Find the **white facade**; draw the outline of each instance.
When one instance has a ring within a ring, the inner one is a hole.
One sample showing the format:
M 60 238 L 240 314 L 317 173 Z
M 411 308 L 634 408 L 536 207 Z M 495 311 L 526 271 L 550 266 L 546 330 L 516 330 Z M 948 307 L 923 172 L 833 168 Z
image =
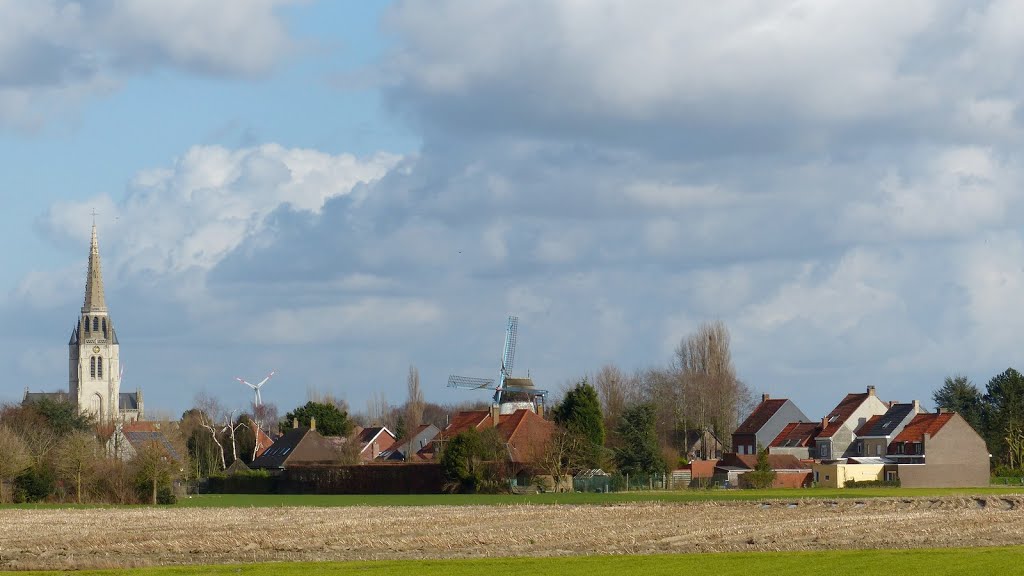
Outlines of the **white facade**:
M 92 233 L 84 303 L 69 345 L 69 399 L 78 406 L 80 412 L 92 414 L 98 422 L 107 422 L 121 419 L 120 409 L 120 369 L 119 346 L 113 323 L 109 315 L 105 300 L 96 227 L 94 223 Z

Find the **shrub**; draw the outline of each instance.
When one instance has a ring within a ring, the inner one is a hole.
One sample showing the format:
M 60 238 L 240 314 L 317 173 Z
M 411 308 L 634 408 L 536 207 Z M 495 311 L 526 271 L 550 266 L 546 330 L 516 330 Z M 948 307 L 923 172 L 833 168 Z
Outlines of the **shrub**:
M 163 486 L 158 489 L 157 496 L 157 504 L 162 505 L 172 505 L 177 502 L 177 498 L 170 486 Z
M 847 488 L 859 488 L 882 487 L 900 487 L 901 483 L 898 478 L 894 480 L 861 480 L 863 481 L 850 480 L 846 481 L 845 486 Z

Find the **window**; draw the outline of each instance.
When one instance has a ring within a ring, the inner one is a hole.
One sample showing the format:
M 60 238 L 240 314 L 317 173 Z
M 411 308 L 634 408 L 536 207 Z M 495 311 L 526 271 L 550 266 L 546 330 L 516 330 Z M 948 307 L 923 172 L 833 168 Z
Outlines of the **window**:
M 84 330 L 85 332 L 89 332 L 90 328 L 90 320 L 88 316 L 87 315 L 84 319 Z
M 827 482 L 830 478 L 830 477 L 827 473 L 824 478 Z
M 92 320 L 92 331 L 97 332 L 99 331 L 99 317 L 93 317 Z
M 95 357 L 91 357 L 90 364 L 90 377 L 92 378 L 96 378 L 96 357 L 94 356 Z
M 875 456 L 880 456 L 881 454 L 881 445 L 877 445 L 876 443 L 875 448 Z
M 863 445 L 862 441 L 857 441 L 856 446 L 856 451 L 857 455 L 863 455 Z
M 102 318 L 102 327 L 103 337 L 106 338 L 107 336 L 107 322 L 106 318 Z
M 891 470 L 885 472 L 885 477 L 886 481 L 893 481 L 897 480 L 897 473 L 896 471 L 892 471 Z
M 914 445 L 914 454 L 922 454 L 922 444 L 919 442 L 915 442 Z
M 102 378 L 103 376 L 103 361 L 102 357 L 96 357 L 96 367 L 97 377 Z

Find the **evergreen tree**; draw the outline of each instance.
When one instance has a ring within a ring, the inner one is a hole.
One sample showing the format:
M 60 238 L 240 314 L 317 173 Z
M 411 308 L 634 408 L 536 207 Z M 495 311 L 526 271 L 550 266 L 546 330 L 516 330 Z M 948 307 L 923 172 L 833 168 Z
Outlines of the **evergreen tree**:
M 645 404 L 626 409 L 623 413 L 617 431 L 623 444 L 615 450 L 615 460 L 620 473 L 637 474 L 651 474 L 662 473 L 667 469 L 659 449 L 655 427 L 654 410 L 652 406 Z
M 293 421 L 297 419 L 300 426 L 310 426 L 311 418 L 316 418 L 316 430 L 323 436 L 346 436 L 353 430 L 353 424 L 349 418 L 347 412 L 333 404 L 309 401 L 305 405 L 287 413 L 285 418 L 280 425 L 282 431 L 292 430 Z
M 938 408 L 942 408 L 957 412 L 979 433 L 983 433 L 983 408 L 984 404 L 982 392 L 964 375 L 946 377 L 943 386 L 933 393 L 933 401 Z
M 984 435 L 987 441 L 989 450 L 1000 460 L 1006 460 L 1008 455 L 1007 437 L 1012 431 L 1024 428 L 1024 375 L 1012 368 L 1006 370 L 989 381 L 984 399 Z

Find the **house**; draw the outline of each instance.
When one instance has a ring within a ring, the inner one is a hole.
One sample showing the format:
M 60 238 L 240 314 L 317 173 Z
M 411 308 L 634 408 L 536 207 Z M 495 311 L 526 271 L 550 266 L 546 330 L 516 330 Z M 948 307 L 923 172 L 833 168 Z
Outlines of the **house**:
M 787 425 L 767 447 L 768 454 L 791 455 L 803 460 L 814 458 L 815 440 L 817 435 L 822 429 L 821 422 L 792 422 Z
M 807 421 L 807 416 L 789 399 L 773 399 L 767 394 L 763 394 L 761 402 L 734 432 L 732 436 L 732 450 L 738 454 L 756 454 L 759 446 L 768 446 L 780 433 L 788 423 L 800 421 Z
M 724 444 L 714 433 L 709 427 L 702 430 L 698 428 L 683 430 L 681 433 L 683 448 L 683 454 L 690 460 L 715 460 L 721 457 L 725 450 Z
M 815 457 L 822 460 L 832 460 L 856 454 L 850 454 L 855 438 L 854 432 L 865 424 L 871 417 L 885 414 L 889 409 L 888 405 L 877 398 L 874 386 L 867 386 L 865 393 L 848 393 L 841 402 L 827 415 L 821 421 L 821 430 L 815 437 Z
M 767 454 L 769 468 L 776 472 L 776 477 L 772 487 L 799 487 L 810 486 L 812 468 L 792 455 L 775 455 Z M 728 482 L 730 486 L 744 486 L 743 474 L 756 470 L 758 455 L 748 455 L 729 453 L 724 455 L 721 461 L 716 465 L 713 479 L 721 484 Z
M 891 402 L 887 411 L 883 415 L 869 417 L 867 422 L 855 431 L 856 438 L 852 454 L 858 456 L 881 457 L 887 454 L 889 444 L 905 427 L 921 410 L 919 402 L 915 400 L 910 403 L 899 403 Z
M 389 448 L 383 451 L 378 455 L 377 460 L 382 461 L 400 461 L 423 460 L 417 453 L 435 438 L 441 432 L 434 424 L 423 424 L 416 428 L 404 439 L 395 443 Z
M 481 431 L 490 427 L 495 427 L 506 447 L 512 474 L 519 486 L 530 485 L 534 470 L 533 465 L 540 457 L 548 441 L 555 432 L 555 425 L 530 409 L 520 408 L 503 415 L 499 406 L 492 406 L 490 410 L 477 410 L 460 412 L 453 417 L 449 425 L 428 444 L 417 453 L 420 458 L 431 459 L 438 457 L 442 450 L 444 443 L 462 432 L 472 429 Z
M 135 421 L 123 423 L 116 423 L 112 434 L 106 444 L 106 450 L 109 456 L 126 461 L 134 459 L 137 455 L 148 447 L 154 445 L 159 446 L 169 457 L 178 462 L 182 462 L 182 456 L 167 435 L 162 427 L 172 425 L 158 422 L 146 421 Z
M 895 470 L 895 465 L 883 457 L 866 457 L 862 458 L 853 458 L 823 462 L 816 462 L 812 465 L 814 482 L 817 486 L 833 488 L 844 488 L 848 482 L 877 481 L 885 479 L 885 470 Z
M 903 487 L 961 487 L 984 486 L 989 485 L 990 457 L 985 442 L 963 417 L 956 413 L 939 410 L 939 412 L 917 414 L 889 444 L 887 457 L 897 463 L 897 469 L 885 479 L 899 479 Z
M 251 469 L 264 469 L 272 471 L 282 470 L 294 465 L 325 464 L 334 464 L 340 461 L 339 453 L 329 440 L 317 432 L 315 419 L 311 419 L 310 427 L 300 427 L 297 421 L 293 421 L 293 428 L 280 437 L 256 459 L 250 465 Z
M 383 426 L 373 427 L 362 428 L 356 431 L 355 440 L 360 446 L 359 456 L 361 461 L 368 462 L 375 460 L 383 452 L 391 448 L 396 441 L 396 437 L 390 430 Z

